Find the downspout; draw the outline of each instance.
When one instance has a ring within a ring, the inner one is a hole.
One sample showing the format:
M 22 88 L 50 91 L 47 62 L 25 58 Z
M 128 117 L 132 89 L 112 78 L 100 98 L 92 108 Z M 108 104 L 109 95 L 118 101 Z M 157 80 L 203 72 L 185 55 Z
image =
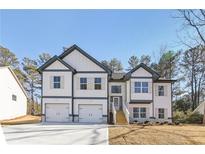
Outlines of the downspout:
M 171 81 L 171 120 L 173 123 L 173 92 L 172 85 L 173 83 Z
M 74 79 L 74 76 L 72 71 L 72 122 L 74 122 L 74 99 L 73 101 L 74 93 L 74 81 L 73 83 Z
M 110 122 L 110 118 L 109 105 L 109 80 L 108 82 L 109 78 L 109 74 L 107 74 L 107 122 L 111 123 Z
M 42 101 L 43 97 L 43 71 L 41 74 L 41 123 L 42 121 L 43 117 L 42 119 L 43 114 L 42 110 L 43 112 L 43 99 Z M 45 113 L 44 112 L 44 114 L 45 114 Z

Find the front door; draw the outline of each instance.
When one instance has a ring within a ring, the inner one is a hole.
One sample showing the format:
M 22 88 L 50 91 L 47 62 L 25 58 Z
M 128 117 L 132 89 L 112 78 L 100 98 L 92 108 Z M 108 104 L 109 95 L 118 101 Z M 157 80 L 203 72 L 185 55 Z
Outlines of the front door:
M 119 97 L 113 97 L 113 102 L 116 110 L 119 110 L 120 108 L 120 101 Z

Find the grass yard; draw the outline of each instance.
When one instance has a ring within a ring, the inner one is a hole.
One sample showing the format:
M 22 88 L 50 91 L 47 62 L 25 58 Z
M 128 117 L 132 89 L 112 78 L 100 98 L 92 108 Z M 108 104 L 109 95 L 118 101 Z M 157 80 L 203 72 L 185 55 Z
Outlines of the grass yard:
M 23 116 L 19 117 L 13 119 L 0 121 L 0 124 L 5 125 L 12 125 L 23 124 L 38 123 L 41 121 L 41 117 L 39 116 L 25 115 L 27 116 Z
M 111 145 L 115 145 L 124 144 L 124 145 L 128 144 L 135 144 L 140 145 L 145 144 L 145 145 L 149 144 L 154 145 L 175 145 L 196 144 L 205 144 L 205 126 L 193 125 L 184 125 L 180 126 L 168 125 L 145 126 L 133 125 L 128 125 L 126 126 L 110 126 L 109 129 L 109 142 Z

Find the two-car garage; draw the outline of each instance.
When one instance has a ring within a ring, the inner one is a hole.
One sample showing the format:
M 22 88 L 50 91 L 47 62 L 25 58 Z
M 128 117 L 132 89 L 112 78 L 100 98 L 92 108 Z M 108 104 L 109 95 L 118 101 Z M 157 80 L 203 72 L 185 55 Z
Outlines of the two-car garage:
M 78 123 L 76 122 L 83 123 L 106 123 L 107 121 L 107 117 L 105 116 L 107 112 L 107 107 L 106 100 L 104 104 L 102 104 L 97 101 L 96 105 L 95 103 L 91 104 L 78 102 L 74 103 L 74 113 L 72 117 L 72 110 L 71 103 L 53 103 L 55 102 L 49 103 L 45 103 L 45 111 L 44 109 L 45 115 L 45 120 L 43 121 L 50 122 L 60 122 L 64 123 L 69 122 L 73 122 Z

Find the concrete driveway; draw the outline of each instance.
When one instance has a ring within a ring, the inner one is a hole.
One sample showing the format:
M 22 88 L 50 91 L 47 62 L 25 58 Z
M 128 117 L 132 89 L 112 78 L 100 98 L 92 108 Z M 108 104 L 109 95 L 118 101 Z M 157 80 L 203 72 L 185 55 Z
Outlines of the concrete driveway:
M 97 125 L 65 124 L 27 124 L 23 125 L 19 125 L 5 126 L 2 127 L 6 140 L 8 144 L 49 144 L 64 145 L 68 144 L 69 145 L 73 144 L 88 145 L 95 145 L 102 144 L 107 145 L 108 143 L 108 126 L 106 125 Z

